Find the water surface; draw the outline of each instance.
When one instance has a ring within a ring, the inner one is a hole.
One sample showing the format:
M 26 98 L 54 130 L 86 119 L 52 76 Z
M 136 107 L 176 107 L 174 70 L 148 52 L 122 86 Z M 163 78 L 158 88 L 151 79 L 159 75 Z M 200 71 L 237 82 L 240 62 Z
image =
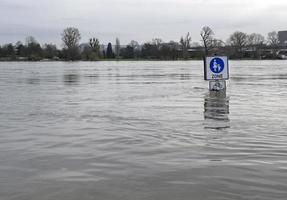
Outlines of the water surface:
M 230 61 L 231 77 L 226 95 L 210 94 L 207 89 L 208 83 L 203 80 L 203 63 L 199 61 L 173 62 L 147 62 L 76 62 L 72 63 L 52 62 L 42 63 L 16 62 L 0 62 L 0 200 L 95 200 L 116 200 L 120 199 L 131 200 L 178 200 L 193 199 L 197 200 L 252 199 L 268 200 L 275 199 L 286 199 L 287 193 L 287 89 L 287 61 Z

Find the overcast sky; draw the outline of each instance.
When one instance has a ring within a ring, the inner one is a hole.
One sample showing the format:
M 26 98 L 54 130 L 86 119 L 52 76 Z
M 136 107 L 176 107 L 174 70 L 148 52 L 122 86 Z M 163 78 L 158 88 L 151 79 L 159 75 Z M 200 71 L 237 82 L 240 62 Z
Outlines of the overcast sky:
M 172 40 L 176 41 L 187 32 L 191 32 L 192 42 L 199 42 L 200 38 L 199 34 L 202 27 L 206 25 L 210 26 L 214 31 L 216 37 L 225 41 L 232 32 L 239 30 L 248 33 L 256 32 L 265 35 L 271 31 L 287 30 L 287 0 L 0 0 L 0 43 L 14 43 L 20 40 L 24 41 L 25 37 L 32 35 L 41 43 L 51 42 L 57 44 L 61 44 L 61 38 L 60 34 L 65 27 L 71 26 L 79 28 L 82 35 L 82 42 L 86 42 L 89 37 L 98 37 L 101 43 L 105 43 L 110 42 L 115 43 L 115 38 L 119 37 L 122 44 L 126 44 L 131 40 L 135 40 L 141 43 L 149 41 L 153 38 L 160 38 L 166 41 Z

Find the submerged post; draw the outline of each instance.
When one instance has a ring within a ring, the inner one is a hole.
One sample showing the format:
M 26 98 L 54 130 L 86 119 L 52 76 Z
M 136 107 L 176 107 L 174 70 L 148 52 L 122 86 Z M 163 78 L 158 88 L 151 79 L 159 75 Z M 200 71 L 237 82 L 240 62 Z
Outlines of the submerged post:
M 229 69 L 228 60 L 227 56 L 215 56 L 211 57 L 206 57 L 204 60 L 204 79 L 208 81 L 209 81 L 209 90 L 212 91 L 225 91 L 226 89 L 226 80 L 230 79 L 229 78 Z

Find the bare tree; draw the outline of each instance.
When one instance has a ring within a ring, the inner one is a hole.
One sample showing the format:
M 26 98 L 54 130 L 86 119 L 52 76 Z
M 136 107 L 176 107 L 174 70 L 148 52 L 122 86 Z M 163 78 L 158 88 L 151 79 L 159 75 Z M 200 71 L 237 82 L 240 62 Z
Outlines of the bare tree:
M 251 33 L 253 34 L 248 35 L 247 39 L 248 41 L 248 45 L 253 46 L 262 46 L 264 44 L 265 40 L 264 36 L 260 35 L 262 34 L 255 33 Z
M 81 38 L 81 37 L 80 33 L 78 29 L 73 27 L 69 27 L 65 29 L 64 30 L 62 34 L 62 39 L 64 47 L 63 53 L 66 60 L 75 60 L 80 59 L 79 46 L 79 42 Z
M 56 46 L 56 45 L 49 43 L 51 44 L 44 44 L 43 47 L 43 56 L 48 59 L 59 59 L 57 58 L 58 56 L 58 50 Z
M 276 57 L 276 51 L 279 47 L 280 42 L 279 39 L 278 33 L 275 31 L 271 32 L 268 33 L 267 41 L 268 43 L 272 49 L 272 53 L 273 57 Z
M 116 38 L 115 52 L 116 58 L 119 58 L 120 52 L 120 42 L 119 38 Z
M 26 39 L 26 46 L 28 46 L 32 44 L 38 44 L 37 40 L 32 36 L 27 36 L 29 37 L 26 37 L 25 41 Z
M 130 46 L 134 48 L 134 49 L 139 48 L 139 43 L 137 41 L 133 40 L 131 40 L 131 42 L 129 44 Z
M 156 46 L 158 50 L 159 50 L 163 42 L 163 40 L 159 38 L 155 38 L 153 39 L 152 40 L 152 44 Z
M 91 48 L 94 52 L 99 53 L 100 47 L 99 40 L 96 38 L 90 38 L 89 40 L 89 44 Z
M 134 40 L 131 40 L 128 46 L 130 47 L 130 51 L 131 51 L 134 58 L 138 58 L 140 55 L 140 46 L 138 42 Z
M 212 43 L 212 47 L 215 48 L 219 48 L 224 46 L 225 44 L 226 43 L 219 39 L 213 39 Z
M 189 32 L 188 32 L 185 37 L 181 37 L 180 42 L 182 50 L 182 55 L 184 59 L 188 59 L 188 49 L 190 48 L 191 44 L 191 37 Z
M 269 32 L 268 35 L 267 39 L 269 44 L 269 45 L 274 46 L 279 46 L 279 42 L 280 44 L 278 33 L 275 31 L 271 32 Z
M 204 27 L 203 27 L 200 34 L 202 39 L 203 44 L 205 51 L 205 55 L 208 55 L 209 51 L 213 49 L 214 47 L 214 39 L 213 37 L 214 33 L 210 27 L 206 26 Z
M 64 44 L 64 47 L 68 49 L 74 48 L 79 46 L 79 42 L 81 38 L 81 37 L 80 33 L 78 29 L 73 27 L 69 27 L 65 29 L 62 34 L 62 40 Z
M 247 39 L 248 45 L 255 51 L 255 55 L 257 58 L 261 58 L 261 50 L 263 47 L 265 40 L 264 36 L 260 35 L 262 34 L 254 33 L 253 33 L 249 35 L 248 34 Z
M 40 45 L 37 41 L 33 36 L 28 36 L 26 39 L 26 46 L 25 51 L 27 55 L 29 60 L 40 60 L 42 56 L 42 50 L 43 50 Z
M 236 52 L 237 52 L 237 56 L 242 57 L 243 49 L 248 43 L 248 39 L 247 41 L 248 37 L 247 34 L 239 31 L 234 32 L 230 37 L 229 40 L 230 45 L 234 47 Z

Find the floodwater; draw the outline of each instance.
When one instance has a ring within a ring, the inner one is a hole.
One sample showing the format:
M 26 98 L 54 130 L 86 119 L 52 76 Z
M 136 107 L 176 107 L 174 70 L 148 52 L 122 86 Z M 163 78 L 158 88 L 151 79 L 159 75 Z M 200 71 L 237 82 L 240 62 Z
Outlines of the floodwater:
M 71 63 L 53 62 L 24 63 L 0 62 L 0 200 L 188 200 L 238 200 L 272 200 L 287 199 L 287 61 L 230 61 L 231 76 L 226 94 L 209 94 L 208 83 L 203 80 L 203 63 L 200 61 L 150 62 L 78 62 Z

